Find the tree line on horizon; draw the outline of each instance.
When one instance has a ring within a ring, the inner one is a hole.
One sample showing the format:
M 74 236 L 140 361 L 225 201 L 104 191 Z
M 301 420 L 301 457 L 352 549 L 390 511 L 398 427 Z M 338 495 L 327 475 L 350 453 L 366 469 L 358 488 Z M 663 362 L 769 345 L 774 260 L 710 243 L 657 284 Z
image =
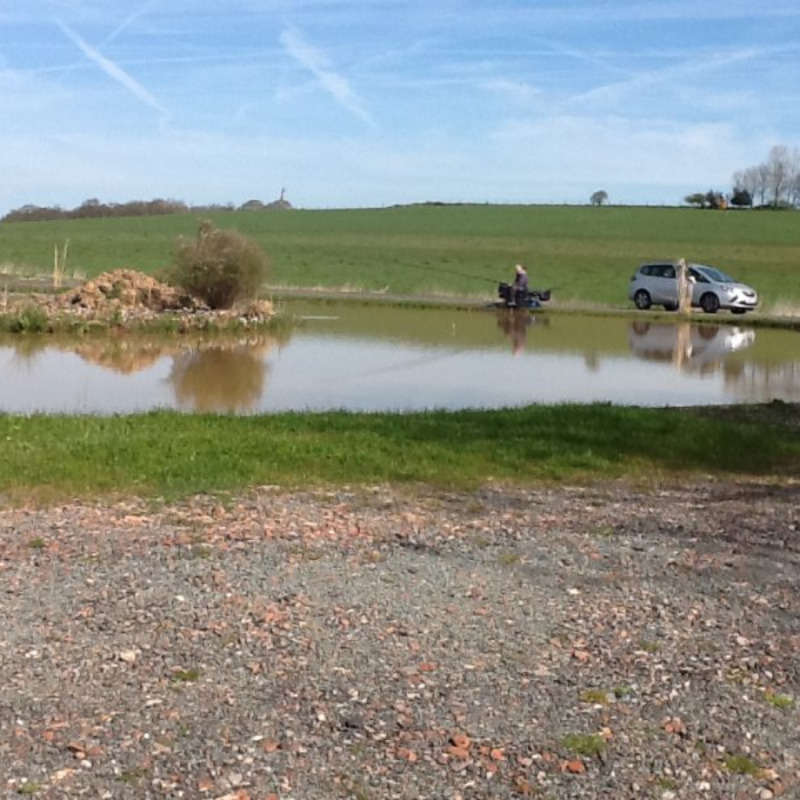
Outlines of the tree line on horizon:
M 775 209 L 800 207 L 800 150 L 784 145 L 775 145 L 771 149 L 766 160 L 760 164 L 735 172 L 732 177 L 733 189 L 728 195 L 714 189 L 689 194 L 683 199 L 688 205 L 709 209 L 723 209 L 728 207 L 747 208 L 757 207 Z M 251 211 L 274 209 L 291 209 L 292 205 L 284 197 L 284 188 L 279 199 L 268 203 L 254 198 L 237 207 L 233 203 L 188 206 L 184 201 L 169 199 L 138 200 L 121 203 L 103 203 L 96 198 L 88 199 L 74 209 L 63 209 L 58 206 L 40 206 L 28 204 L 7 213 L 0 222 L 17 222 L 116 217 L 132 217 L 192 213 L 205 214 L 238 210 Z M 608 204 L 609 196 L 605 190 L 598 190 L 591 195 L 590 202 L 594 207 Z
M 686 203 L 701 208 L 719 209 L 728 207 L 749 208 L 755 207 L 771 209 L 796 208 L 800 205 L 800 152 L 795 148 L 790 148 L 784 145 L 775 145 L 771 149 L 766 160 L 760 164 L 735 172 L 732 177 L 733 191 L 727 196 L 721 192 L 711 189 L 706 192 L 692 193 L 684 198 Z
M 95 198 L 88 199 L 73 209 L 64 209 L 58 206 L 40 206 L 29 204 L 13 210 L 0 218 L 0 222 L 25 222 L 82 219 L 136 217 L 191 213 L 206 214 L 238 210 L 248 211 L 272 209 L 289 209 L 293 206 L 285 199 L 282 192 L 281 199 L 268 203 L 255 199 L 249 200 L 238 207 L 231 203 L 225 204 L 196 205 L 191 206 L 182 201 L 171 199 L 137 200 L 120 203 L 104 203 Z

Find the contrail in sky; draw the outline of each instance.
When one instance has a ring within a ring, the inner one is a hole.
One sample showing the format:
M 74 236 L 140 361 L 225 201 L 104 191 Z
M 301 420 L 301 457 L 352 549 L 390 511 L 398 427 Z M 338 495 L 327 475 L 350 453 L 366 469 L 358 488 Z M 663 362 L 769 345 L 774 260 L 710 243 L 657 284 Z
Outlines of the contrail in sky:
M 347 79 L 328 68 L 323 54 L 307 43 L 295 29 L 289 28 L 282 32 L 280 39 L 288 54 L 311 72 L 317 79 L 325 90 L 343 107 L 372 126 L 374 122 L 370 115 L 363 107 L 359 99 L 351 87 Z
M 118 35 L 139 18 L 143 16 L 156 6 L 160 0 L 148 0 L 143 6 L 123 20 L 113 32 L 105 39 L 104 44 L 107 44 L 114 40 Z
M 163 114 L 168 112 L 149 91 L 118 65 L 104 56 L 63 23 L 57 23 L 64 34 L 74 42 L 89 60 L 93 62 L 112 79 L 121 85 L 142 102 Z

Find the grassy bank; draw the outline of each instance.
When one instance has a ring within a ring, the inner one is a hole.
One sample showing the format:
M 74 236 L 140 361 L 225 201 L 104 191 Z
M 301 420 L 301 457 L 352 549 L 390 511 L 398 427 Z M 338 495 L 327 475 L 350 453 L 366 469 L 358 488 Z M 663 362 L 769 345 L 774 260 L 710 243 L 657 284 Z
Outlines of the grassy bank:
M 537 206 L 419 205 L 383 209 L 270 212 L 222 212 L 211 216 L 218 227 L 236 229 L 257 239 L 272 257 L 274 283 L 280 286 L 346 288 L 410 295 L 436 293 L 493 297 L 496 281 L 508 279 L 515 261 L 530 265 L 533 285 L 556 287 L 556 299 L 627 308 L 627 283 L 637 263 L 651 258 L 680 257 L 716 264 L 759 289 L 766 309 L 800 306 L 800 282 L 792 279 L 800 259 L 800 214 L 794 212 L 706 211 L 684 208 Z M 168 265 L 178 236 L 194 236 L 199 220 L 195 214 L 159 217 L 0 224 L 0 270 L 45 275 L 52 271 L 54 246 L 69 242 L 67 271 L 84 278 L 125 266 L 153 274 Z
M 701 474 L 786 477 L 800 475 L 800 442 L 797 407 L 776 403 L 767 406 L 695 411 L 618 408 L 607 405 L 539 407 L 492 412 L 432 412 L 403 415 L 334 413 L 238 417 L 188 415 L 166 412 L 104 418 L 0 415 L 3 457 L 0 461 L 0 491 L 6 498 L 47 500 L 109 493 L 177 496 L 198 492 L 231 491 L 262 484 L 294 486 L 424 482 L 445 487 L 470 487 L 489 481 L 573 480 L 626 478 L 650 483 L 666 476 Z

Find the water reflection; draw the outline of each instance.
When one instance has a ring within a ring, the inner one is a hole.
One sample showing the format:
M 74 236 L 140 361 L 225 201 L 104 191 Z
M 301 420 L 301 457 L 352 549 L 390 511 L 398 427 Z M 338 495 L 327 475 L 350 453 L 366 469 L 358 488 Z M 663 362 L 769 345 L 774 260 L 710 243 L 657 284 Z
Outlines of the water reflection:
M 800 333 L 681 322 L 673 324 L 640 318 L 523 314 L 492 310 L 412 309 L 332 304 L 293 309 L 304 320 L 298 328 L 280 336 L 201 337 L 175 336 L 163 338 L 127 335 L 73 339 L 22 336 L 0 339 L 0 412 L 93 413 L 128 413 L 162 407 L 194 412 L 255 413 L 289 410 L 414 410 L 428 408 L 489 408 L 533 403 L 604 402 L 657 406 L 769 401 L 800 402 Z
M 66 348 L 89 363 L 123 374 L 131 374 L 150 367 L 164 356 L 166 343 L 160 340 L 137 339 L 124 338 L 120 336 L 112 336 L 111 338 L 91 339 L 72 345 Z
M 531 314 L 526 310 L 502 309 L 495 312 L 498 326 L 510 340 L 512 354 L 516 356 L 523 352 L 527 343 L 529 330 L 534 324 L 543 327 L 549 325 L 549 318 Z
M 718 326 L 686 322 L 670 323 L 654 323 L 638 320 L 631 323 L 629 329 L 629 342 L 632 351 L 641 359 L 672 363 L 680 370 L 705 374 L 711 374 L 725 367 L 728 355 L 752 346 L 756 338 L 755 330 L 729 326 Z
M 253 412 L 264 392 L 267 368 L 264 357 L 271 345 L 263 340 L 259 342 L 229 346 L 217 345 L 180 354 L 174 359 L 169 381 L 173 384 L 178 405 L 183 409 L 199 412 Z

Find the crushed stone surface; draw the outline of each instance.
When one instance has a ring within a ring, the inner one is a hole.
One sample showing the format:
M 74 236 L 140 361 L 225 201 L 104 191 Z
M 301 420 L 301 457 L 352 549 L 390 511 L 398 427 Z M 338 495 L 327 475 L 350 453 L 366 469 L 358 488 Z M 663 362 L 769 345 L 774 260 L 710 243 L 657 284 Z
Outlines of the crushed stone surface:
M 554 488 L 493 487 L 460 493 L 395 487 L 290 493 L 267 487 L 224 499 L 201 496 L 165 505 L 133 500 L 0 510 L 0 797 L 211 798 L 222 800 L 334 800 L 549 798 L 800 798 L 800 484 L 712 482 L 648 490 L 623 484 Z

